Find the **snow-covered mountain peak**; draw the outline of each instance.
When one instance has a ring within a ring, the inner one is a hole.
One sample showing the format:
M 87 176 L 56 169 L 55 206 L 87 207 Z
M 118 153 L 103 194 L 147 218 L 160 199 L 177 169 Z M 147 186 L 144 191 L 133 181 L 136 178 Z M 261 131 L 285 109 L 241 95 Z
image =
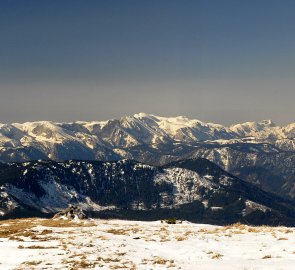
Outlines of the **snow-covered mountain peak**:
M 188 119 L 190 118 L 184 116 L 168 117 L 157 116 L 155 115 L 143 113 L 138 113 L 140 114 L 135 114 L 134 117 L 135 118 L 141 121 L 150 126 L 156 127 L 159 131 L 160 130 L 170 137 L 174 137 L 180 129 L 191 128 L 193 128 L 199 126 L 205 126 L 206 124 L 198 120 L 194 119 Z
M 261 120 L 263 121 L 259 122 L 260 124 L 271 127 L 275 127 L 277 125 L 271 120 Z
M 283 128 L 286 130 L 290 130 L 295 129 L 295 123 L 290 123 L 292 124 L 289 124 Z
M 44 141 L 54 143 L 59 143 L 66 139 L 71 139 L 71 138 L 60 125 L 60 124 L 49 121 L 38 121 L 34 122 L 27 122 L 22 124 L 16 123 L 11 125 L 25 133 L 25 135 L 29 136 L 33 138 L 37 141 Z
M 53 130 L 56 130 L 57 128 L 57 123 L 55 123 L 51 121 L 36 121 L 32 122 L 16 123 L 11 124 L 13 125 L 12 126 L 16 127 L 23 131 L 30 131 L 35 128 L 37 127 L 41 127 Z
M 110 123 L 111 120 L 108 120 L 104 121 L 98 121 L 84 122 L 83 125 L 85 128 L 92 132 L 98 127 L 100 129 L 104 128 L 108 123 Z
M 195 122 L 202 123 L 201 121 L 194 119 L 189 119 L 188 117 L 184 116 L 167 117 L 159 116 L 151 114 L 149 114 L 141 112 L 142 113 L 134 114 L 133 117 L 136 118 L 141 119 L 146 118 L 150 118 L 155 119 L 158 121 L 166 121 L 171 123 L 180 124 L 186 125 L 188 121 L 189 122 Z
M 154 162 L 155 157 L 160 158 L 162 156 L 169 159 L 177 154 L 173 152 L 175 148 L 182 154 L 188 153 L 201 143 L 225 144 L 250 143 L 268 143 L 284 150 L 295 150 L 295 123 L 284 127 L 277 126 L 270 120 L 265 120 L 258 122 L 247 122 L 226 127 L 220 124 L 208 123 L 182 116 L 165 117 L 141 112 L 133 115 L 105 121 L 79 121 L 68 123 L 56 123 L 48 121 L 31 122 L 0 125 L 0 160 L 19 161 L 42 158 L 46 157 L 57 160 L 82 158 L 89 159 L 97 158 L 105 160 L 128 158 Z
M 134 114 L 133 117 L 138 118 L 139 118 L 152 117 L 150 116 L 154 117 L 154 115 L 145 113 L 143 112 L 139 112 L 141 113 Z
M 263 120 L 259 122 L 247 122 L 230 126 L 230 130 L 240 135 L 241 136 L 254 136 L 260 134 L 261 132 L 266 133 L 264 132 L 271 133 L 277 133 L 277 131 L 281 128 L 277 126 L 276 126 L 274 122 L 271 120 Z

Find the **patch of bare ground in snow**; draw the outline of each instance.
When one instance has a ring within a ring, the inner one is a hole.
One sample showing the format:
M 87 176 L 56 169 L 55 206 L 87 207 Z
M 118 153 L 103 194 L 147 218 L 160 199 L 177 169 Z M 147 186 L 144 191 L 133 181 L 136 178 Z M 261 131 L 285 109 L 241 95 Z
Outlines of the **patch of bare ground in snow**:
M 184 222 L 180 224 L 166 224 L 159 221 L 153 222 L 126 221 L 116 220 L 89 220 L 77 221 L 42 219 L 33 219 L 0 220 L 0 269 L 130 269 L 196 269 L 200 267 L 204 269 L 295 269 L 295 228 L 261 226 L 257 227 L 244 225 L 239 223 L 228 226 L 217 226 Z

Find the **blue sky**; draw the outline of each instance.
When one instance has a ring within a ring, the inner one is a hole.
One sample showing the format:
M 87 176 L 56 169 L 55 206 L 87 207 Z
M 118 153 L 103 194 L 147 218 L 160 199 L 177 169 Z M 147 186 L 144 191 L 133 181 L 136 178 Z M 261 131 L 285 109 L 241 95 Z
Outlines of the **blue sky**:
M 293 103 L 295 99 L 294 83 L 295 59 L 295 2 L 288 0 L 281 1 L 267 0 L 238 0 L 184 1 L 166 0 L 118 1 L 36 0 L 1 0 L 0 5 L 0 122 L 18 122 L 36 120 L 71 121 L 78 120 L 96 120 L 112 118 L 135 113 L 141 111 L 165 116 L 184 115 L 202 120 L 229 124 L 237 122 L 267 119 L 272 119 L 280 124 L 294 122 L 295 107 Z

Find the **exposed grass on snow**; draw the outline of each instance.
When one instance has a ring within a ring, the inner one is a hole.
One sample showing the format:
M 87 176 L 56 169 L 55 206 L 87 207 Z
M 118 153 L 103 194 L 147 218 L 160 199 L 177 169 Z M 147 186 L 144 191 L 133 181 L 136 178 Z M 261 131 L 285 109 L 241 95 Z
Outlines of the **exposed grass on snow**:
M 213 254 L 211 258 L 214 259 L 220 259 L 224 256 L 223 255 L 219 253 L 214 253 L 216 254 Z
M 295 241 L 294 228 L 259 226 L 250 226 L 238 223 L 227 226 L 217 226 L 193 224 L 186 222 L 172 224 L 157 222 L 144 222 L 109 220 L 93 220 L 77 221 L 42 219 L 19 219 L 0 222 L 0 260 L 2 269 L 89 269 L 93 268 L 101 269 L 194 269 L 195 265 L 206 265 L 205 269 L 211 269 L 218 261 L 222 261 L 223 269 L 247 269 L 247 262 L 262 264 L 267 264 L 267 269 L 272 269 L 273 263 L 277 261 L 287 263 L 285 269 L 293 269 L 291 261 L 295 262 L 295 250 L 291 248 Z M 10 260 L 5 254 L 7 249 L 7 254 L 14 254 Z M 244 268 L 236 268 L 243 262 Z
M 29 230 L 33 227 L 37 225 L 37 219 L 13 219 L 15 220 L 1 221 L 0 222 L 0 238 L 8 238 L 14 236 L 20 235 L 21 234 L 25 234 L 25 235 L 29 234 Z
M 273 257 L 270 255 L 266 255 L 261 258 L 263 259 L 269 259 Z

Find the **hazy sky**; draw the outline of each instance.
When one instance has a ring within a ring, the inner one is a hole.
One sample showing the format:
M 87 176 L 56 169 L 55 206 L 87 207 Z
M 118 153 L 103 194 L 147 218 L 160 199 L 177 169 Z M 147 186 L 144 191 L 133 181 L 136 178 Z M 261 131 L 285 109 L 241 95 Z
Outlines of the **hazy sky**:
M 165 116 L 185 115 L 192 118 L 225 124 L 264 119 L 274 119 L 279 125 L 295 121 L 295 0 L 202 0 L 132 0 L 92 0 L 34 0 L 0 0 L 0 122 L 19 122 L 37 120 L 68 121 L 81 120 L 102 120 L 142 112 Z

